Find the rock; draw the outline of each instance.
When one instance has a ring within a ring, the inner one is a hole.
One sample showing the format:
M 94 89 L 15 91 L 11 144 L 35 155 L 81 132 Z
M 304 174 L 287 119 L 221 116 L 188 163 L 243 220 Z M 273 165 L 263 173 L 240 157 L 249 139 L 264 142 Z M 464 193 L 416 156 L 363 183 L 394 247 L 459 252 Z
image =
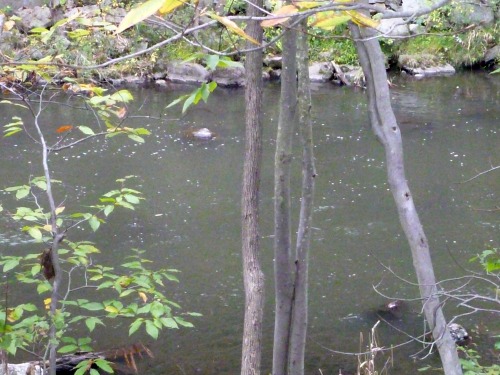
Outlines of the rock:
M 344 78 L 351 84 L 349 85 L 360 86 L 364 86 L 365 80 L 363 71 L 361 67 L 354 67 L 345 65 L 341 66 L 341 67 L 344 72 Z
M 210 74 L 207 69 L 199 64 L 193 63 L 176 63 L 175 62 L 167 64 L 167 74 L 166 79 L 172 82 L 185 83 L 201 83 L 206 82 L 210 79 Z
M 492 48 L 489 49 L 485 54 L 483 60 L 486 64 L 491 64 L 500 59 L 500 45 L 497 45 Z
M 456 5 L 451 8 L 450 18 L 453 23 L 460 25 L 481 24 L 485 25 L 493 23 L 495 16 L 493 8 L 493 4 L 490 0 L 489 4 L 484 4 L 484 2 L 480 0 L 467 0 L 467 2 L 463 1 Z
M 216 82 L 219 86 L 226 87 L 239 87 L 244 86 L 246 81 L 245 74 L 245 70 L 243 66 L 235 66 L 237 67 L 232 67 L 218 68 L 212 72 L 211 79 Z
M 282 67 L 282 57 L 280 56 L 272 56 L 274 57 L 269 57 L 264 60 L 264 65 L 265 65 L 273 69 L 281 69 Z
M 403 317 L 403 313 L 407 310 L 406 302 L 399 300 L 393 300 L 386 304 L 379 307 L 377 311 L 383 318 L 394 319 L 400 319 Z
M 317 62 L 319 63 L 314 63 L 309 66 L 309 71 L 310 81 L 313 83 L 318 83 L 327 82 L 331 80 L 333 76 L 333 68 L 331 62 Z
M 452 338 L 455 342 L 457 345 L 462 346 L 469 345 L 472 340 L 465 328 L 459 324 L 455 323 L 453 323 L 448 326 L 449 330 Z
M 190 128 L 183 132 L 183 137 L 188 140 L 192 141 L 194 140 L 203 141 L 207 141 L 212 139 L 216 137 L 216 134 L 207 128 L 200 128 L 198 129 Z
M 281 76 L 281 69 L 273 69 L 269 71 L 269 74 L 270 80 L 279 80 Z
M 401 18 L 395 18 L 393 19 L 382 19 L 377 29 L 378 31 L 385 35 L 396 36 L 400 37 L 402 36 L 406 36 L 410 35 L 410 29 L 408 25 L 404 24 L 404 20 Z
M 156 86 L 161 87 L 167 87 L 168 85 L 166 80 L 162 79 L 156 79 L 158 80 L 154 80 L 156 81 L 154 82 Z
M 447 76 L 454 75 L 456 72 L 454 68 L 449 64 L 445 64 L 443 65 L 430 67 L 416 68 L 412 68 L 403 66 L 402 69 L 410 74 L 415 76 L 419 78 L 435 76 Z
M 16 15 L 20 18 L 20 26 L 23 31 L 28 31 L 36 27 L 40 27 L 47 28 L 52 24 L 51 12 L 49 8 L 44 6 L 43 7 L 37 6 L 33 8 L 28 8 L 20 9 L 16 11 Z

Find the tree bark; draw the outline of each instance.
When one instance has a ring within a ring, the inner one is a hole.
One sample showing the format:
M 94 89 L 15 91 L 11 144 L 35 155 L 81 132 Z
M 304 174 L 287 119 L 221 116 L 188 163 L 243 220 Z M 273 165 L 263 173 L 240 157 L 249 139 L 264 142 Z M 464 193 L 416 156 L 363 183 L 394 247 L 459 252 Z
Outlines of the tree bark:
M 308 38 L 306 21 L 301 22 L 297 51 L 298 83 L 298 100 L 299 126 L 303 151 L 302 164 L 302 191 L 300 215 L 296 246 L 295 275 L 295 296 L 292 308 L 292 321 L 290 338 L 289 361 L 289 375 L 303 375 L 308 321 L 308 268 L 311 232 L 311 228 L 316 170 L 314 160 L 312 123 L 311 116 L 311 100 L 308 57 Z
M 245 309 L 242 351 L 242 358 L 241 375 L 255 375 L 260 374 L 262 344 L 262 328 L 264 301 L 264 277 L 259 260 L 260 246 L 258 225 L 259 213 L 259 192 L 262 151 L 262 52 L 258 50 L 247 54 L 245 64 L 247 80 L 245 92 L 246 109 L 245 118 L 246 129 L 244 171 L 243 171 L 241 220 L 242 226 L 242 246 L 243 274 L 245 294 Z M 262 29 L 258 21 L 250 21 L 246 30 L 248 34 L 258 41 L 262 41 Z M 260 12 L 256 8 L 249 5 L 247 12 L 249 16 L 259 16 Z M 261 8 L 262 0 L 256 0 L 255 4 Z
M 355 39 L 359 57 L 365 76 L 368 93 L 368 109 L 370 121 L 374 132 L 385 148 L 388 178 L 389 183 L 397 208 L 401 224 L 410 246 L 415 270 L 419 285 L 425 316 L 436 343 L 446 375 L 461 375 L 462 372 L 454 342 L 450 336 L 438 296 L 438 292 L 428 242 L 419 219 L 405 175 L 401 133 L 391 106 L 389 90 L 383 55 L 378 40 L 373 38 L 375 31 L 351 24 L 351 33 Z
M 294 295 L 294 263 L 291 248 L 290 175 L 292 152 L 292 141 L 294 125 L 296 120 L 297 95 L 296 42 L 297 34 L 296 30 L 289 28 L 284 31 L 283 42 L 280 108 L 277 135 L 276 140 L 274 194 L 275 227 L 274 248 L 275 257 L 274 261 L 275 287 L 275 325 L 273 351 L 273 375 L 283 375 L 287 374 L 292 307 Z

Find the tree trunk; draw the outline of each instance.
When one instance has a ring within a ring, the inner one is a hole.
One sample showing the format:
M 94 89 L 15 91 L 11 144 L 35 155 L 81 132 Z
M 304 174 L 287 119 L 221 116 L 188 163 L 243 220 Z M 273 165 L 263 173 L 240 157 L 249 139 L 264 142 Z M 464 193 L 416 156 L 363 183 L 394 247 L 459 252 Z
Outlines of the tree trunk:
M 298 96 L 299 126 L 303 150 L 302 167 L 302 191 L 300 215 L 296 246 L 295 275 L 295 296 L 292 308 L 292 322 L 290 338 L 289 361 L 289 375 L 304 375 L 304 367 L 305 350 L 308 320 L 308 263 L 311 233 L 310 231 L 312 218 L 314 191 L 316 172 L 314 162 L 312 125 L 311 114 L 311 100 L 308 57 L 308 35 L 306 31 L 307 25 L 305 20 L 301 25 L 300 33 L 298 39 L 297 55 L 298 75 Z
M 247 80 L 245 92 L 246 107 L 245 120 L 246 125 L 245 154 L 242 190 L 242 210 L 241 214 L 242 230 L 242 247 L 243 273 L 245 293 L 245 311 L 242 350 L 242 358 L 241 375 L 253 375 L 260 374 L 262 343 L 262 328 L 264 301 L 264 277 L 259 260 L 260 246 L 258 226 L 259 210 L 259 193 L 262 147 L 262 52 L 258 50 L 247 54 L 245 64 Z M 246 33 L 259 41 L 262 41 L 262 29 L 258 21 L 249 22 Z M 260 12 L 254 7 L 248 6 L 248 16 L 259 16 Z M 256 5 L 261 6 L 263 0 L 257 0 Z
M 458 375 L 462 373 L 454 341 L 451 337 L 441 308 L 428 242 L 419 219 L 405 175 L 401 134 L 390 101 L 390 95 L 383 55 L 378 40 L 374 38 L 375 32 L 352 24 L 351 31 L 356 42 L 359 58 L 365 75 L 368 93 L 368 108 L 370 121 L 374 132 L 385 148 L 388 178 L 389 183 L 397 208 L 400 220 L 411 249 L 414 267 L 416 272 L 426 319 L 436 341 L 443 366 L 445 375 Z
M 291 150 L 297 100 L 296 53 L 296 40 L 297 32 L 293 29 L 284 30 L 283 43 L 280 108 L 276 143 L 275 168 L 274 206 L 275 214 L 274 260 L 275 288 L 275 325 L 273 351 L 273 375 L 283 375 L 287 374 L 292 307 L 294 290 L 294 263 L 291 250 L 290 190 L 290 170 L 292 154 Z

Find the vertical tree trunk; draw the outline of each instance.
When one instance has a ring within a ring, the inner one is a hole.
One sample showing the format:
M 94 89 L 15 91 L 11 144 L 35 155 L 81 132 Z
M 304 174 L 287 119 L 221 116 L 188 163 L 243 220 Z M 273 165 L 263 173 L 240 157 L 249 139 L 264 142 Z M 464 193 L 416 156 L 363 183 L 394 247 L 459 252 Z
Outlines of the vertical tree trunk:
M 291 249 L 290 190 L 290 169 L 292 154 L 292 141 L 294 125 L 296 120 L 297 87 L 296 68 L 296 30 L 287 28 L 284 32 L 283 42 L 280 108 L 276 143 L 275 166 L 274 208 L 275 212 L 274 262 L 275 276 L 275 325 L 273 351 L 273 375 L 283 375 L 287 374 L 288 359 L 293 295 L 294 291 L 294 264 Z
M 256 375 L 260 374 L 262 343 L 262 328 L 264 301 L 264 277 L 259 260 L 260 246 L 258 225 L 259 213 L 259 193 L 262 147 L 262 52 L 258 50 L 247 54 L 245 64 L 247 80 L 245 92 L 246 109 L 245 118 L 246 129 L 245 146 L 245 154 L 242 189 L 242 209 L 241 213 L 243 273 L 245 293 L 245 307 L 241 375 Z M 262 41 L 262 29 L 257 21 L 250 21 L 247 28 L 247 33 L 258 41 Z M 254 7 L 248 6 L 248 16 L 259 16 L 260 12 Z M 255 0 L 256 5 L 261 6 L 263 0 Z
M 295 297 L 293 302 L 289 357 L 289 375 L 304 375 L 304 367 L 305 350 L 308 320 L 308 263 L 311 233 L 310 231 L 312 218 L 314 191 L 316 171 L 314 163 L 313 138 L 311 114 L 311 99 L 309 73 L 307 25 L 305 20 L 301 25 L 297 50 L 298 86 L 298 96 L 299 126 L 303 150 L 302 165 L 302 189 L 301 206 L 296 247 L 295 274 Z
M 389 183 L 397 208 L 400 220 L 411 249 L 414 266 L 418 281 L 426 319 L 436 341 L 443 366 L 445 375 L 460 375 L 462 372 L 454 342 L 450 336 L 437 293 L 438 292 L 428 243 L 416 210 L 405 175 L 401 134 L 390 101 L 390 96 L 384 60 L 378 40 L 373 38 L 375 33 L 368 29 L 361 29 L 355 25 L 351 25 L 351 32 L 356 41 L 359 58 L 365 75 L 368 92 L 368 108 L 370 121 L 374 132 L 385 148 L 388 178 Z

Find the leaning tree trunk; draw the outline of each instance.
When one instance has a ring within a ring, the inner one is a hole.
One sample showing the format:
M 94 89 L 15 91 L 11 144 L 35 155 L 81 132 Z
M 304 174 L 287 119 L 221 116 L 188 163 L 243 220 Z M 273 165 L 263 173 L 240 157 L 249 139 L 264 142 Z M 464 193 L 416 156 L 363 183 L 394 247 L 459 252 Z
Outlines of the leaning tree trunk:
M 307 24 L 303 20 L 298 38 L 297 57 L 298 79 L 298 100 L 299 126 L 303 150 L 302 165 L 302 196 L 296 247 L 295 274 L 295 291 L 292 309 L 292 321 L 290 337 L 289 360 L 289 375 L 304 375 L 304 367 L 305 350 L 308 320 L 308 269 L 313 203 L 316 171 L 314 161 L 312 124 L 311 115 L 311 100 L 308 57 L 308 36 L 306 32 Z
M 428 242 L 419 219 L 405 175 L 401 134 L 391 105 L 384 60 L 378 40 L 374 37 L 376 32 L 351 24 L 351 31 L 356 43 L 358 54 L 365 76 L 368 93 L 368 110 L 372 129 L 385 148 L 388 178 L 389 184 L 395 201 L 402 226 L 410 246 L 415 270 L 419 285 L 425 316 L 436 343 L 446 375 L 458 375 L 462 373 L 455 345 L 449 333 L 440 302 Z
M 245 151 L 242 191 L 242 209 L 241 213 L 243 273 L 245 293 L 245 307 L 241 375 L 255 375 L 260 374 L 262 343 L 262 328 L 264 301 L 264 277 L 259 260 L 260 246 L 258 226 L 259 210 L 259 191 L 262 149 L 262 54 L 260 50 L 247 53 L 245 65 L 247 81 L 245 94 L 246 106 L 245 120 L 246 126 Z M 252 21 L 247 28 L 247 34 L 262 42 L 262 29 L 258 21 Z M 248 16 L 259 16 L 260 12 L 256 7 L 248 6 Z M 255 5 L 262 7 L 262 0 L 256 0 Z
M 274 244 L 275 260 L 274 264 L 275 284 L 275 318 L 273 352 L 273 375 L 283 375 L 287 374 L 292 307 L 294 287 L 294 261 L 291 249 L 290 177 L 293 129 L 296 121 L 297 94 L 296 61 L 296 44 L 297 32 L 292 27 L 284 30 L 283 44 L 280 106 L 276 143 L 274 193 L 274 204 L 275 218 L 274 229 L 275 233 Z

